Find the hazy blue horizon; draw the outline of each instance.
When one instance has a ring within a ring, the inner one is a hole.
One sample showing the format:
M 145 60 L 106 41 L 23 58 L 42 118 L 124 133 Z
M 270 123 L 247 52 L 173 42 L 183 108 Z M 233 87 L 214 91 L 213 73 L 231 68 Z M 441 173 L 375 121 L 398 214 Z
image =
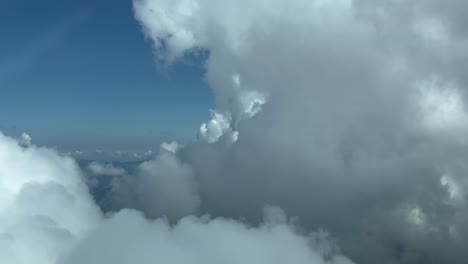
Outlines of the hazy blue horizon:
M 24 131 L 31 135 L 34 143 L 62 149 L 66 151 L 102 149 L 113 151 L 144 151 L 157 147 L 161 142 L 174 140 L 185 142 L 194 139 L 199 125 L 208 119 L 212 101 L 211 91 L 203 81 L 203 69 L 195 57 L 193 63 L 179 63 L 167 69 L 158 69 L 154 58 L 151 42 L 147 40 L 133 14 L 131 1 L 93 1 L 49 0 L 38 2 L 20 0 L 16 1 L 1 1 L 0 6 L 0 30 L 5 36 L 0 43 L 0 106 L 0 131 L 14 138 Z

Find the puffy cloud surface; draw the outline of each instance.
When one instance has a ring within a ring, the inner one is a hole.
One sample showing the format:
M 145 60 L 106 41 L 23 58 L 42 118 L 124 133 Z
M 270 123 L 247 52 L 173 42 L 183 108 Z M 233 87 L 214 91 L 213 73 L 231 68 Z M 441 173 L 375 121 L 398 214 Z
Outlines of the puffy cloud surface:
M 21 147 L 18 143 L 23 143 L 0 134 L 0 262 L 16 264 L 25 263 L 36 263 L 40 264 L 57 263 L 58 252 L 64 252 L 70 249 L 76 241 L 81 239 L 101 218 L 101 213 L 92 200 L 87 188 L 82 180 L 80 171 L 73 159 L 61 156 L 53 150 L 37 147 L 32 145 L 27 148 Z
M 286 1 L 134 0 L 134 9 L 146 35 L 153 40 L 158 61 L 168 66 L 190 53 L 207 52 L 206 78 L 215 95 L 217 107 L 210 120 L 200 128 L 201 140 L 180 150 L 178 155 L 182 162 L 192 167 L 201 197 L 201 211 L 226 217 L 243 217 L 254 224 L 261 219 L 261 208 L 266 204 L 278 204 L 289 214 L 298 216 L 303 226 L 309 229 L 324 227 L 337 237 L 344 252 L 358 263 L 464 263 L 464 247 L 468 244 L 466 194 L 467 121 L 466 102 L 468 59 L 468 33 L 465 29 L 467 1 L 394 1 L 340 0 L 336 1 L 302 0 Z
M 106 263 L 127 263 L 131 262 L 144 263 L 164 262 L 177 263 L 282 263 L 292 260 L 296 263 L 339 264 L 351 264 L 350 260 L 328 249 L 331 242 L 321 233 L 306 235 L 301 235 L 278 208 L 267 208 L 265 224 L 254 227 L 229 219 L 190 216 L 180 219 L 177 224 L 172 226 L 163 218 L 156 220 L 148 220 L 140 212 L 128 210 L 105 216 L 100 212 L 89 194 L 78 166 L 71 158 L 65 157 L 52 150 L 31 145 L 27 148 L 21 147 L 20 142 L 0 134 L 0 262 L 16 264 L 37 263 L 41 264 Z M 175 187 L 178 175 L 174 175 L 171 170 L 180 164 L 165 153 L 156 162 L 141 164 L 141 170 L 162 170 L 155 175 L 155 180 L 167 187 Z M 155 202 L 164 205 L 158 199 L 173 190 L 154 185 L 156 197 L 148 197 L 148 202 L 155 198 Z M 167 205 L 162 210 L 172 213 L 180 205 L 165 201 Z M 176 190 L 172 197 L 179 194 Z M 197 198 L 191 198 L 196 204 Z
M 324 256 L 330 253 L 327 248 L 319 245 L 325 245 L 321 239 L 326 238 L 320 233 L 312 234 L 308 237 L 300 236 L 287 224 L 268 219 L 264 225 L 256 228 L 248 227 L 242 223 L 225 219 L 207 219 L 191 217 L 181 219 L 177 225 L 170 227 L 166 221 L 162 220 L 150 221 L 146 220 L 139 214 L 133 211 L 122 211 L 105 222 L 100 228 L 81 243 L 72 254 L 67 257 L 66 263 L 74 264 L 83 263 L 127 263 L 136 261 L 140 263 L 192 263 L 196 264 L 209 263 L 240 263 L 263 264 L 271 263 L 328 264 L 353 264 L 350 260 L 342 256 L 334 255 L 324 258 Z
M 164 150 L 155 160 L 144 162 L 137 168 L 135 174 L 113 180 L 112 190 L 107 202 L 113 210 L 118 210 L 124 208 L 132 208 L 141 210 L 148 216 L 155 218 L 165 216 L 172 220 L 177 220 L 184 216 L 190 215 L 197 212 L 200 202 L 192 168 L 186 164 L 182 164 L 172 151 Z M 173 146 L 169 145 L 173 151 Z

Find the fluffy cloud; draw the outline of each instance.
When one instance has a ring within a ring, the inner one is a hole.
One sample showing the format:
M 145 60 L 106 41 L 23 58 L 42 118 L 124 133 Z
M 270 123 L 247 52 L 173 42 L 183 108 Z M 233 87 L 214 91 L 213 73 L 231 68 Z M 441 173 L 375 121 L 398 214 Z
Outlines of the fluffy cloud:
M 47 264 L 56 262 L 59 256 L 58 252 L 66 252 L 78 240 L 82 238 L 101 218 L 101 214 L 89 195 L 88 190 L 82 180 L 80 170 L 72 159 L 61 156 L 52 150 L 31 145 L 27 148 L 22 148 L 17 141 L 0 134 L 0 262 L 16 264 L 29 263 Z
M 106 218 L 96 209 L 74 161 L 51 150 L 30 145 L 20 147 L 17 141 L 0 135 L 0 260 L 9 263 L 151 263 L 155 261 L 181 263 L 352 263 L 371 264 L 464 263 L 468 239 L 467 180 L 468 132 L 466 102 L 468 59 L 467 3 L 463 1 L 311 0 L 253 0 L 225 1 L 203 0 L 133 0 L 135 16 L 153 43 L 158 62 L 169 66 L 189 53 L 206 52 L 205 78 L 214 92 L 216 108 L 210 120 L 201 126 L 198 140 L 182 147 L 175 143 L 165 144 L 154 159 L 143 163 L 134 171 L 112 178 L 111 190 L 105 200 Z M 281 210 L 269 208 L 265 221 L 263 209 L 268 204 L 278 205 L 289 215 L 294 215 L 299 227 L 291 224 Z M 324 232 L 310 233 L 323 228 L 331 233 L 332 240 Z
M 468 244 L 466 202 L 466 166 L 462 165 L 468 156 L 466 99 L 468 60 L 468 33 L 464 28 L 468 6 L 465 2 L 340 0 L 336 1 L 286 1 L 134 0 L 134 11 L 146 35 L 153 40 L 157 60 L 168 66 L 191 52 L 206 51 L 209 55 L 205 64 L 207 80 L 214 93 L 217 107 L 210 121 L 200 128 L 201 140 L 178 151 L 179 159 L 193 169 L 202 202 L 201 211 L 225 217 L 244 217 L 251 223 L 259 222 L 264 204 L 278 204 L 290 214 L 297 215 L 307 229 L 326 228 L 336 235 L 344 252 L 358 263 L 461 263 L 465 261 L 463 248 Z M 235 137 L 226 144 L 222 138 L 235 132 Z
M 202 124 L 199 130 L 199 139 L 206 142 L 211 143 L 218 142 L 223 136 L 230 135 L 231 141 L 237 141 L 237 136 L 233 130 L 231 126 L 231 116 L 213 111 L 211 112 L 212 119 L 208 122 Z
M 267 210 L 265 223 L 257 227 L 252 227 L 233 220 L 217 218 L 212 220 L 207 216 L 199 218 L 193 216 L 180 219 L 176 225 L 172 226 L 164 219 L 148 220 L 139 212 L 126 210 L 104 217 L 93 202 L 83 182 L 80 171 L 72 159 L 61 156 L 55 151 L 34 146 L 22 148 L 17 141 L 0 134 L 0 262 L 16 264 L 37 263 L 41 264 L 104 263 L 152 263 L 156 261 L 176 263 L 283 263 L 290 260 L 296 263 L 337 264 L 351 264 L 350 260 L 330 250 L 330 241 L 321 234 L 301 235 L 288 221 L 280 209 L 272 208 Z M 168 156 L 162 156 L 152 164 L 143 164 L 141 170 L 152 170 L 154 165 L 161 175 L 155 177 L 178 177 L 171 172 L 172 167 L 181 165 Z M 170 212 L 179 205 L 166 201 L 171 207 L 162 208 Z M 159 188 L 154 191 L 165 193 L 169 191 Z M 149 202 L 152 197 L 147 197 Z
M 89 172 L 90 172 L 94 175 L 100 175 L 117 176 L 121 176 L 127 173 L 126 172 L 123 168 L 121 168 L 115 167 L 114 165 L 110 164 L 104 164 L 100 162 L 91 162 L 88 166 L 87 168 Z
M 244 264 L 248 263 L 257 264 L 283 263 L 332 264 L 353 264 L 350 260 L 342 256 L 330 254 L 329 247 L 325 244 L 320 233 L 303 236 L 297 234 L 293 227 L 286 223 L 272 221 L 268 219 L 266 223 L 258 227 L 249 227 L 242 223 L 226 219 L 214 219 L 189 217 L 181 219 L 173 228 L 164 220 L 149 221 L 144 219 L 136 211 L 122 211 L 106 221 L 95 232 L 84 240 L 75 249 L 66 259 L 65 263 L 73 264 L 77 263 L 126 263 L 136 261 L 140 263 L 152 263 L 156 262 L 171 263 L 222 263 Z
M 130 175 L 119 179 L 115 179 L 113 183 L 113 189 L 110 195 L 108 203 L 116 210 L 123 208 L 133 208 L 141 210 L 148 216 L 154 218 L 165 216 L 172 220 L 176 220 L 184 216 L 192 214 L 197 212 L 200 202 L 197 189 L 197 185 L 194 180 L 193 172 L 191 167 L 182 163 L 173 152 L 167 151 L 160 154 L 155 160 L 144 162 L 138 167 L 134 175 Z
M 32 139 L 30 135 L 24 132 L 23 132 L 20 136 L 18 140 L 19 144 L 24 147 L 30 147 L 32 143 Z

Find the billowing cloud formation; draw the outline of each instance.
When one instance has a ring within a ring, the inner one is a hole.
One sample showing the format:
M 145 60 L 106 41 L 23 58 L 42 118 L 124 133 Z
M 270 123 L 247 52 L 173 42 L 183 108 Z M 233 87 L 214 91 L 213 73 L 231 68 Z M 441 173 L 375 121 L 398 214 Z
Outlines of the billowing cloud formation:
M 0 263 L 9 263 L 13 264 L 32 263 L 45 264 L 56 263 L 58 256 L 57 252 L 64 252 L 70 249 L 75 242 L 83 237 L 101 218 L 101 214 L 92 200 L 87 188 L 81 178 L 81 173 L 78 167 L 72 159 L 61 156 L 52 150 L 31 145 L 27 148 L 22 148 L 17 141 L 0 134 Z
M 153 41 L 158 61 L 168 66 L 189 53 L 201 50 L 207 52 L 206 78 L 217 100 L 211 119 L 200 127 L 199 140 L 183 147 L 173 143 L 164 145 L 155 159 L 143 163 L 135 170 L 112 178 L 111 190 L 104 199 L 106 216 L 101 215 L 90 197 L 75 162 L 52 151 L 29 144 L 21 146 L 14 140 L 0 135 L 0 263 L 151 263 L 155 261 L 178 263 L 352 263 L 370 264 L 465 263 L 468 242 L 467 173 L 467 144 L 468 32 L 465 27 L 468 7 L 467 1 L 401 0 L 295 0 L 289 1 L 267 0 L 134 0 L 135 14 L 147 36 Z M 289 215 L 297 216 L 298 228 L 290 224 L 280 209 L 269 209 L 265 221 L 262 209 L 268 204 L 278 205 Z M 329 239 L 325 232 L 309 233 L 321 229 L 327 230 L 334 239 Z
M 197 212 L 200 202 L 194 177 L 193 172 L 190 166 L 182 164 L 173 151 L 176 147 L 173 145 L 164 144 L 162 153 L 155 160 L 144 162 L 140 165 L 134 175 L 130 175 L 114 180 L 110 200 L 106 202 L 115 210 L 128 207 L 138 209 L 144 212 L 148 216 L 155 218 L 165 216 L 172 220 L 177 220 L 184 216 L 190 215 Z M 166 151 L 164 147 L 170 148 Z
M 164 262 L 177 263 L 283 263 L 291 260 L 297 263 L 328 264 L 352 264 L 350 260 L 335 253 L 333 245 L 323 233 L 300 235 L 278 208 L 267 208 L 265 223 L 257 227 L 251 227 L 234 220 L 191 217 L 182 218 L 175 226 L 171 226 L 163 219 L 153 221 L 145 219 L 140 212 L 125 210 L 105 218 L 93 202 L 82 180 L 79 169 L 74 161 L 46 148 L 39 148 L 33 145 L 26 149 L 21 147 L 17 141 L 0 135 L 0 262 L 15 264 L 37 263 L 41 264 L 106 263 L 127 263 L 131 262 L 144 263 Z M 164 156 L 153 164 L 159 169 L 178 165 Z M 143 164 L 142 168 L 154 166 L 151 164 Z M 169 177 L 174 175 L 170 173 L 162 177 Z
M 200 141 L 179 150 L 177 154 L 181 162 L 192 168 L 201 200 L 201 211 L 225 217 L 244 217 L 253 224 L 261 219 L 261 208 L 266 204 L 278 204 L 289 214 L 297 215 L 307 229 L 323 227 L 338 237 L 343 252 L 359 263 L 465 263 L 464 249 L 468 243 L 468 211 L 466 206 L 467 170 L 466 166 L 468 135 L 466 99 L 468 60 L 468 32 L 464 26 L 467 22 L 468 2 L 427 0 L 401 1 L 339 0 L 335 1 L 307 0 L 282 1 L 134 0 L 135 13 L 146 35 L 153 40 L 158 60 L 168 66 L 191 52 L 206 51 L 209 55 L 206 63 L 206 78 L 215 95 L 217 107 L 212 119 L 200 128 Z
M 299 236 L 287 223 L 275 222 L 276 218 L 271 219 L 267 218 L 266 223 L 256 229 L 232 220 L 188 217 L 181 219 L 179 223 L 171 228 L 165 220 L 147 221 L 134 211 L 122 211 L 110 219 L 105 221 L 100 228 L 82 242 L 67 258 L 66 263 L 72 264 L 87 263 L 91 264 L 106 263 L 127 263 L 136 261 L 140 263 L 169 263 L 182 264 L 191 263 L 195 264 L 216 263 L 243 263 L 262 264 L 279 263 L 318 264 L 353 264 L 350 260 L 342 256 L 335 255 L 323 256 L 332 253 L 327 245 L 323 243 L 328 238 L 321 233 L 313 234 L 307 237 Z

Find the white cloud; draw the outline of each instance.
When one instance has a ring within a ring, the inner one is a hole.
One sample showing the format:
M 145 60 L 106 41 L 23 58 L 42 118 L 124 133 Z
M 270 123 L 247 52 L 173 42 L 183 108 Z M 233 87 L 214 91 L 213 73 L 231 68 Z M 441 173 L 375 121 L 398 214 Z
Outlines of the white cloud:
M 88 165 L 87 169 L 94 175 L 102 175 L 117 176 L 121 176 L 125 174 L 127 174 L 126 173 L 125 169 L 116 167 L 114 165 L 110 164 L 106 164 L 99 162 L 93 162 Z
M 223 135 L 228 134 L 232 132 L 231 123 L 231 119 L 230 115 L 225 114 L 217 112 L 212 110 L 211 115 L 212 119 L 208 122 L 202 124 L 199 130 L 199 139 L 206 142 L 211 143 L 217 142 Z
M 278 0 L 133 0 L 135 15 L 146 34 L 153 42 L 158 61 L 167 67 L 191 52 L 206 51 L 205 79 L 214 92 L 215 106 L 210 120 L 200 127 L 199 140 L 181 147 L 177 144 L 164 144 L 156 159 L 142 163 L 134 173 L 113 177 L 108 216 L 104 221 L 83 186 L 80 173 L 73 161 L 50 150 L 33 146 L 24 149 L 14 140 L 0 136 L 0 249 L 0 259 L 15 263 L 106 263 L 151 262 L 192 263 L 351 263 L 340 254 L 338 248 L 357 263 L 465 263 L 468 240 L 468 214 L 466 210 L 467 175 L 466 104 L 468 58 L 467 1 L 303 0 L 282 1 Z M 266 204 L 277 204 L 300 223 L 301 228 L 292 226 L 281 211 L 269 208 L 265 221 L 262 210 Z M 114 212 L 123 208 L 132 208 L 143 212 L 150 220 L 133 211 Z M 322 228 L 329 231 L 303 235 Z M 213 217 L 196 217 L 206 213 Z
M 200 199 L 198 195 L 198 187 L 195 181 L 192 169 L 190 165 L 182 163 L 174 153 L 168 150 L 159 154 L 154 160 L 144 162 L 138 167 L 133 175 L 115 179 L 113 185 L 113 190 L 110 194 L 109 198 L 116 210 L 123 208 L 135 208 L 144 212 L 148 216 L 153 218 L 162 217 L 166 217 L 174 221 L 182 217 L 196 213 L 200 205 Z
M 467 128 L 466 103 L 468 56 L 468 32 L 465 28 L 468 6 L 464 1 L 454 2 L 427 0 L 405 1 L 341 0 L 335 1 L 307 0 L 279 1 L 252 0 L 228 1 L 200 0 L 134 0 L 135 15 L 147 36 L 153 41 L 156 55 L 160 63 L 170 65 L 189 52 L 207 51 L 208 57 L 204 64 L 206 72 L 205 79 L 213 90 L 216 107 L 209 122 L 202 125 L 199 132 L 199 141 L 178 150 L 177 156 L 192 168 L 199 190 L 203 210 L 211 214 L 230 217 L 243 216 L 251 223 L 259 220 L 259 210 L 266 204 L 275 204 L 299 217 L 308 230 L 325 227 L 340 240 L 340 245 L 349 256 L 359 263 L 421 263 L 433 259 L 448 263 L 463 263 L 468 233 L 463 231 L 468 215 L 457 205 L 447 202 L 450 190 L 447 184 L 441 185 L 439 177 L 448 171 L 462 189 L 466 189 L 467 167 L 462 165 L 468 154 L 466 136 Z
M 420 104 L 423 112 L 423 117 L 424 125 L 432 132 L 443 132 L 463 134 L 468 132 L 468 116 L 465 110 L 465 106 L 460 91 L 455 85 L 445 84 L 439 80 L 433 79 L 430 81 L 424 81 L 419 87 L 422 95 Z
M 41 264 L 104 263 L 127 263 L 131 262 L 144 263 L 164 262 L 177 263 L 266 263 L 281 263 L 292 261 L 296 263 L 326 263 L 347 264 L 352 262 L 339 254 L 325 261 L 323 253 L 309 244 L 309 237 L 298 234 L 293 227 L 286 223 L 286 218 L 281 211 L 275 210 L 275 221 L 268 221 L 258 227 L 250 227 L 234 220 L 204 217 L 199 218 L 192 216 L 180 219 L 176 225 L 170 226 L 165 219 L 149 220 L 144 218 L 142 214 L 135 211 L 124 210 L 104 218 L 97 209 L 88 193 L 76 164 L 71 158 L 61 156 L 53 150 L 32 146 L 27 149 L 21 148 L 16 141 L 0 134 L 0 262 L 16 264 L 37 263 Z M 180 192 L 173 192 L 182 182 L 176 177 L 189 177 L 190 170 L 179 163 L 171 153 L 164 153 L 156 161 L 144 163 L 141 167 L 143 177 L 153 177 L 154 196 L 145 198 L 145 202 L 154 202 L 166 207 L 158 208 L 170 213 L 184 202 Z M 197 197 L 187 197 L 188 201 L 197 201 Z M 175 200 L 157 201 L 161 198 Z
M 21 146 L 26 148 L 31 146 L 32 144 L 32 139 L 30 135 L 24 132 L 20 135 L 18 141 L 20 145 Z
M 189 217 L 181 219 L 177 224 L 171 227 L 165 220 L 149 221 L 144 219 L 136 211 L 122 211 L 105 222 L 76 248 L 64 262 L 68 264 L 89 263 L 126 263 L 136 261 L 140 263 L 152 263 L 156 262 L 181 264 L 190 263 L 196 264 L 201 263 L 266 264 L 282 263 L 333 264 L 353 264 L 350 260 L 340 255 L 333 255 L 326 261 L 319 251 L 311 246 L 312 237 L 302 236 L 296 233 L 294 228 L 285 223 L 266 223 L 258 227 L 249 227 L 239 222 L 220 218 L 216 219 Z
M 181 145 L 174 141 L 169 143 L 167 142 L 163 142 L 160 147 L 161 150 L 164 151 L 170 152 L 172 153 L 176 153 L 178 149 L 182 147 Z
M 72 159 L 61 156 L 53 150 L 31 146 L 25 149 L 20 147 L 16 141 L 0 134 L 0 254 L 0 262 L 16 264 L 31 263 L 45 264 L 54 263 L 59 256 L 58 252 L 63 252 L 67 250 L 91 228 L 100 220 L 100 214 L 81 179 L 81 175 L 78 167 Z

